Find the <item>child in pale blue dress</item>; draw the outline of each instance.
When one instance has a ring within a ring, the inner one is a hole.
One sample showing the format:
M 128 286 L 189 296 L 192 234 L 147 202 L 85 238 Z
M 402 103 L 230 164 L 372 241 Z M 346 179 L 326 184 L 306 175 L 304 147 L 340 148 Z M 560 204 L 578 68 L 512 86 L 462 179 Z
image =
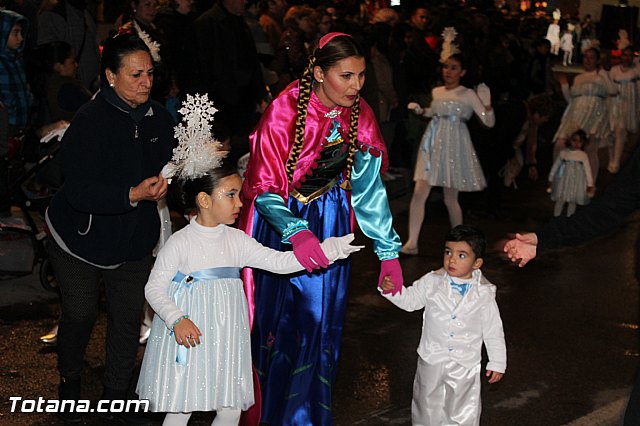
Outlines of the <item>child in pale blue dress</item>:
M 408 239 L 403 246 L 401 252 L 406 255 L 418 255 L 418 241 L 425 214 L 425 204 L 433 187 L 442 187 L 445 205 L 448 211 L 451 228 L 462 224 L 462 211 L 458 201 L 459 192 L 480 191 L 486 187 L 486 182 L 481 166 L 474 149 L 466 123 L 475 113 L 486 127 L 493 127 L 496 119 L 491 105 L 490 92 L 486 85 L 480 85 L 477 92 L 461 85 L 460 80 L 466 72 L 461 55 L 457 53 L 446 58 L 442 64 L 442 74 L 445 85 L 432 89 L 433 100 L 429 108 L 423 110 L 417 103 L 409 103 L 408 108 L 417 114 L 432 118 L 423 136 L 418 153 L 414 176 L 415 185 L 409 209 L 409 226 Z
M 231 227 L 238 215 L 241 207 L 239 193 L 242 182 L 234 167 L 223 165 L 203 177 L 185 182 L 184 195 L 187 207 L 195 207 L 197 214 L 186 227 L 172 235 L 159 253 L 145 290 L 147 300 L 156 313 L 144 357 L 137 389 L 141 399 L 150 400 L 150 411 L 168 412 L 163 425 L 186 425 L 192 411 L 217 411 L 213 425 L 237 425 L 242 410 L 249 408 L 254 402 L 247 303 L 239 270 L 246 266 L 285 274 L 303 270 L 293 252 L 281 252 L 265 247 L 241 231 Z M 320 245 L 331 262 L 344 257 L 359 249 L 348 244 L 354 238 L 352 234 L 344 237 L 327 239 Z
M 575 214 L 576 206 L 588 204 L 590 198 L 593 194 L 594 186 L 592 173 L 588 157 L 583 148 L 588 141 L 586 134 L 583 130 L 576 130 L 567 142 L 568 146 L 565 150 L 561 151 L 555 161 L 549 174 L 548 191 L 551 195 L 551 199 L 555 201 L 554 216 L 560 216 L 565 203 L 567 205 L 567 218 Z

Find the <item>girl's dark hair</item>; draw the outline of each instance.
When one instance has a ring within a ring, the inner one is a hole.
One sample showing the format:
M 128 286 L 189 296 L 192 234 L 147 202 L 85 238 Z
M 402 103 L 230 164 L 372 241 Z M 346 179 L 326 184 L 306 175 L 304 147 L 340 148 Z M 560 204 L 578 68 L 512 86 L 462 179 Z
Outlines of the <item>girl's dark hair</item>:
M 464 56 L 460 53 L 456 53 L 450 56 L 446 59 L 451 59 L 456 61 L 460 63 L 462 71 L 467 69 L 467 61 Z
M 28 78 L 32 91 L 36 96 L 41 97 L 46 96 L 47 84 L 48 80 L 54 73 L 53 67 L 57 63 L 62 63 L 73 54 L 73 49 L 71 45 L 62 41 L 55 41 L 44 44 L 37 47 L 27 55 L 27 64 Z
M 140 51 L 146 52 L 150 55 L 149 49 L 143 41 L 137 35 L 128 32 L 124 32 L 106 40 L 102 53 L 101 60 L 100 76 L 103 83 L 107 83 L 106 73 L 106 69 L 110 69 L 113 73 L 118 73 L 122 64 L 122 60 L 124 56 Z
M 308 104 L 310 99 L 314 77 L 313 72 L 314 67 L 319 66 L 325 73 L 339 61 L 351 57 L 364 57 L 364 51 L 352 37 L 347 35 L 339 35 L 334 37 L 321 48 L 316 48 L 308 63 L 300 79 L 295 136 L 293 147 L 286 168 L 289 182 L 293 182 L 293 175 L 296 168 L 297 161 L 303 145 Z M 349 181 L 356 148 L 357 127 L 360 111 L 360 96 L 358 95 L 351 109 L 349 133 L 348 137 L 349 147 L 349 154 L 347 160 L 347 165 L 344 176 L 346 189 L 350 188 Z
M 445 238 L 445 242 L 466 242 L 470 246 L 477 260 L 479 258 L 484 258 L 487 244 L 485 235 L 478 228 L 468 225 L 458 225 L 449 231 Z
M 196 197 L 201 192 L 208 194 L 212 194 L 213 190 L 219 185 L 221 180 L 224 178 L 238 173 L 234 163 L 225 158 L 220 166 L 211 170 L 205 175 L 201 177 L 193 179 L 188 179 L 180 182 L 182 186 L 181 202 L 186 209 L 197 209 Z
M 579 129 L 572 133 L 568 139 L 566 139 L 565 144 L 566 148 L 571 146 L 571 140 L 575 135 L 580 136 L 583 142 L 583 148 L 589 142 L 589 138 L 587 134 L 584 130 L 580 129 Z
M 53 41 L 38 47 L 38 51 L 41 56 L 41 60 L 44 67 L 49 74 L 53 74 L 53 66 L 57 63 L 63 63 L 73 54 L 73 49 L 71 45 L 63 41 Z

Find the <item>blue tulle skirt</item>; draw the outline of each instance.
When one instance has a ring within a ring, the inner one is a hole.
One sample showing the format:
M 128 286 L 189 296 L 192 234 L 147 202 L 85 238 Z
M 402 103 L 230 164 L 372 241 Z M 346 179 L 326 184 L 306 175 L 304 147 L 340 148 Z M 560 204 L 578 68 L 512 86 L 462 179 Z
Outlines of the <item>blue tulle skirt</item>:
M 332 425 L 331 403 L 332 387 L 335 380 L 346 305 L 350 270 L 350 259 L 336 261 L 328 269 L 310 273 L 305 272 L 288 275 L 280 275 L 254 270 L 255 288 L 255 316 L 252 331 L 252 349 L 253 361 L 259 375 L 262 395 L 262 422 L 272 425 Z M 326 194 L 306 205 L 289 196 L 288 206 L 296 216 L 308 220 L 311 231 L 322 241 L 328 237 L 345 235 L 350 232 L 350 209 L 347 194 L 337 185 Z M 281 244 L 281 237 L 257 212 L 254 221 L 254 237 L 264 245 L 283 251 L 291 250 L 291 244 Z

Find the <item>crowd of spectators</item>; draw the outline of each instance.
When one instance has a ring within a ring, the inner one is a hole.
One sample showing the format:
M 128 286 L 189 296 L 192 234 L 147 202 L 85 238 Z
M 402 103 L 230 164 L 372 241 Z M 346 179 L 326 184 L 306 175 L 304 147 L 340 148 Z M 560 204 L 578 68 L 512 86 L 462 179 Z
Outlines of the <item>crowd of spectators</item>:
M 19 132 L 34 134 L 33 129 L 50 123 L 51 90 L 46 87 L 51 65 L 43 62 L 57 43 L 64 42 L 72 48 L 77 62 L 77 86 L 92 92 L 99 88 L 98 73 L 101 37 L 124 30 L 143 32 L 149 42 L 156 44 L 153 98 L 166 105 L 176 118 L 179 102 L 187 93 L 207 93 L 218 109 L 217 123 L 220 133 L 230 138 L 232 157 L 239 158 L 248 152 L 248 136 L 268 104 L 289 82 L 299 78 L 307 59 L 321 36 L 331 30 L 353 34 L 367 53 L 367 76 L 363 96 L 373 108 L 381 127 L 390 155 L 392 172 L 385 177 L 393 180 L 393 168 L 412 169 L 419 140 L 426 125 L 425 120 L 406 113 L 409 101 L 429 105 L 432 88 L 439 84 L 439 52 L 443 27 L 454 26 L 458 33 L 458 42 L 468 65 L 463 84 L 472 88 L 483 81 L 490 87 L 499 122 L 523 121 L 522 109 L 502 108 L 502 104 L 524 101 L 534 95 L 547 95 L 556 98 L 555 116 L 561 113 L 564 101 L 551 69 L 555 57 L 549 55 L 549 42 L 544 39 L 551 17 L 545 14 L 487 7 L 487 3 L 442 1 L 438 4 L 413 2 L 392 8 L 384 1 L 370 2 L 348 1 L 296 3 L 283 0 L 142 0 L 105 2 L 98 0 L 26 0 L 22 3 L 6 1 L 4 7 L 25 16 L 23 52 L 28 83 L 24 85 L 25 97 L 31 97 L 26 121 L 8 126 L 4 121 L 1 147 L 6 147 L 7 139 Z M 575 28 L 593 39 L 596 27 L 591 23 L 581 25 L 576 21 Z M 511 140 L 504 140 L 506 154 L 511 155 Z M 563 16 L 563 27 L 570 21 Z

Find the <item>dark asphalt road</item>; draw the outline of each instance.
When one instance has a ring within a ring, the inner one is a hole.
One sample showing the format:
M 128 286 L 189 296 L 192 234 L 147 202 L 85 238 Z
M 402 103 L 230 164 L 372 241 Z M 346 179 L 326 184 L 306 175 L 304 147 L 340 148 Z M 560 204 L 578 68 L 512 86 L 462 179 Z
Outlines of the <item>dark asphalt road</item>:
M 580 247 L 549 252 L 522 269 L 514 268 L 495 251 L 488 255 L 482 271 L 498 288 L 498 298 L 506 333 L 508 352 L 508 370 L 503 382 L 493 385 L 483 384 L 483 426 L 616 425 L 638 365 L 638 288 L 633 273 L 634 244 L 638 231 L 638 216 L 633 216 L 623 228 L 606 237 Z M 379 296 L 374 286 L 380 265 L 368 248 L 355 255 L 353 273 L 338 380 L 334 400 L 335 425 L 409 425 L 412 384 L 421 326 L 421 313 L 405 313 Z M 55 298 L 41 290 L 35 277 L 0 281 L 0 352 L 0 425 L 41 425 L 58 424 L 55 416 L 50 414 L 9 413 L 9 396 L 56 398 L 57 384 L 55 348 L 41 346 L 36 340 L 55 320 L 58 310 Z M 466 213 L 465 222 L 482 228 L 493 244 L 511 231 L 532 229 L 550 219 L 553 207 L 544 190 L 545 182 L 533 183 L 523 180 L 519 190 L 508 189 L 505 196 L 506 215 L 498 221 Z M 427 221 L 423 230 L 419 256 L 401 259 L 406 281 L 410 282 L 440 265 L 443 238 L 448 228 L 448 219 L 438 193 L 431 197 L 427 209 Z M 102 370 L 105 317 L 101 313 L 87 355 L 83 391 L 87 398 L 98 398 L 101 391 L 99 382 Z M 407 206 L 409 198 L 408 178 L 388 183 L 397 229 L 402 237 L 406 236 Z M 465 211 L 478 209 L 484 198 L 478 194 L 463 194 L 461 200 Z M 211 424 L 211 412 L 194 415 L 191 425 Z M 604 188 L 612 176 L 602 171 L 598 188 Z M 95 417 L 87 417 L 85 425 L 110 424 Z M 368 244 L 361 235 L 357 242 Z

